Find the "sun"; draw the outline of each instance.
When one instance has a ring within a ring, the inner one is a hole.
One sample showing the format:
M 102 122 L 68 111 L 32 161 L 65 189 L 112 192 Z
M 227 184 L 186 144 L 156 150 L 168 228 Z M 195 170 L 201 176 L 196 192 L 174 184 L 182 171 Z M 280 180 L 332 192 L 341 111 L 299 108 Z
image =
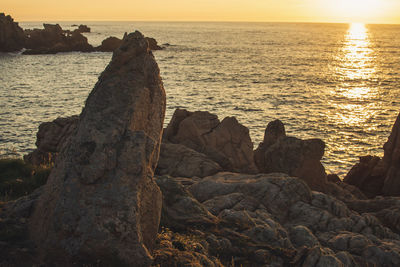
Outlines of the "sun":
M 381 0 L 334 0 L 336 1 L 331 1 L 330 10 L 335 16 L 340 17 L 350 22 L 365 22 L 379 15 L 383 8 L 383 4 Z

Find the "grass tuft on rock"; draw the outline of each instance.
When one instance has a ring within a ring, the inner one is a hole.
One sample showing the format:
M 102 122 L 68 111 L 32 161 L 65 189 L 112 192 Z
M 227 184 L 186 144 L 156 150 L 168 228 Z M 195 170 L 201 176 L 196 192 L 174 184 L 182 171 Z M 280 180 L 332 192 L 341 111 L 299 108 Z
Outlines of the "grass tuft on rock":
M 2 158 L 0 161 L 0 201 L 6 201 L 13 200 L 18 198 L 29 194 L 39 187 L 45 184 L 49 175 L 51 170 L 51 166 L 34 166 L 29 164 L 25 162 L 21 159 L 13 158 Z

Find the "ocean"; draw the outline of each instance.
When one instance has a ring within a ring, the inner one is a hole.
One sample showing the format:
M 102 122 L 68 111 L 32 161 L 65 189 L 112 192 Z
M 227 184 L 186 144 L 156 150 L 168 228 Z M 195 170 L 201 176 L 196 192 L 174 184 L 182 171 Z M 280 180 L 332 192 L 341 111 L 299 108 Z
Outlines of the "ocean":
M 163 50 L 153 52 L 160 67 L 167 95 L 167 112 L 165 122 L 167 124 L 176 108 L 185 108 L 191 111 L 202 110 L 217 114 L 221 120 L 227 116 L 235 116 L 238 121 L 249 128 L 255 149 L 262 140 L 266 126 L 271 120 L 279 119 L 285 124 L 287 134 L 303 139 L 320 138 L 326 142 L 326 148 L 323 162 L 328 173 L 337 173 L 343 177 L 360 156 L 371 154 L 381 156 L 392 126 L 400 109 L 400 25 L 328 24 L 300 23 L 250 23 L 180 22 L 59 22 L 64 29 L 70 29 L 73 24 L 86 24 L 93 30 L 85 35 L 92 45 L 98 45 L 108 36 L 122 37 L 124 33 L 139 30 L 146 36 L 153 37 L 161 44 L 170 44 Z M 87 96 L 111 58 L 112 53 L 81 53 L 76 52 L 53 55 L 22 55 L 18 53 L 0 54 L 0 153 L 4 156 L 25 154 L 35 148 L 36 133 L 40 123 L 52 120 L 60 116 L 68 116 L 80 113 Z M 42 28 L 42 22 L 24 22 L 19 25 L 24 28 Z

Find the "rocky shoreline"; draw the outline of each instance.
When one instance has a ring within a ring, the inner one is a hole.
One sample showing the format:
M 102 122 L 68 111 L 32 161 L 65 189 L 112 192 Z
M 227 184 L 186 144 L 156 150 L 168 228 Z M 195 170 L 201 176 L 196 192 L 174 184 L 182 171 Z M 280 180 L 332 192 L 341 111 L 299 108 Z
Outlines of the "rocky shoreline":
M 122 44 L 122 40 L 116 37 L 109 37 L 102 41 L 100 46 L 94 47 L 88 43 L 87 38 L 81 33 L 91 32 L 91 29 L 85 25 L 79 25 L 78 28 L 72 31 L 68 30 L 63 30 L 59 24 L 43 24 L 44 29 L 28 29 L 24 30 L 15 22 L 11 16 L 0 13 L 0 52 L 18 52 L 25 48 L 26 49 L 22 54 L 26 55 L 49 54 L 54 54 L 62 52 L 112 52 Z M 159 50 L 164 49 L 159 46 L 154 38 L 146 37 L 146 39 L 149 43 L 149 47 L 153 50 Z
M 371 156 L 360 159 L 343 181 L 332 175 L 327 175 L 321 161 L 326 144 L 320 139 L 303 140 L 286 135 L 283 123 L 277 120 L 267 124 L 263 142 L 254 150 L 248 129 L 231 116 L 220 121 L 216 115 L 203 111 L 176 110 L 166 129 L 162 129 L 166 104 L 163 84 L 148 41 L 142 34 L 137 32 L 126 35 L 87 100 L 84 110 L 80 115 L 44 123 L 39 127 L 35 151 L 25 157 L 25 161 L 35 165 L 54 164 L 46 185 L 27 196 L 1 204 L 0 226 L 14 233 L 13 238 L 0 234 L 1 265 L 88 266 L 400 266 L 400 213 L 399 140 L 400 114 L 384 147 L 385 155 L 382 159 Z

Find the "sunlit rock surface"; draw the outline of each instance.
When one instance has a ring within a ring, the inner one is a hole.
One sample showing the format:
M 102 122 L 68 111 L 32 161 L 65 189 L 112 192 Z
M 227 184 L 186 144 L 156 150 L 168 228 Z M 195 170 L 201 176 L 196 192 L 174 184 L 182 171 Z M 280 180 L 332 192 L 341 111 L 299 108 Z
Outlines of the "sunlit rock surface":
M 264 140 L 259 145 L 254 154 L 256 164 L 261 173 L 268 173 L 279 172 L 303 179 L 313 190 L 324 191 L 326 186 L 327 181 L 325 169 L 321 162 L 321 160 L 324 154 L 325 144 L 321 139 L 315 139 L 303 140 L 293 137 L 286 136 L 284 125 L 281 121 L 277 120 L 269 123 L 265 131 Z
M 39 254 L 48 262 L 75 262 L 93 264 L 100 261 L 104 264 L 114 264 L 136 266 L 148 266 L 152 259 L 151 253 L 158 229 L 162 203 L 161 192 L 152 177 L 158 158 L 165 108 L 165 94 L 158 67 L 145 39 L 140 32 L 128 34 L 119 49 L 114 52 L 112 60 L 100 77 L 98 82 L 89 96 L 76 129 L 61 153 L 37 204 L 30 223 L 31 236 L 38 246 Z
M 219 164 L 224 170 L 247 173 L 254 173 L 258 172 L 253 160 L 253 144 L 250 138 L 248 129 L 242 125 L 233 117 L 227 117 L 220 122 L 217 116 L 208 112 L 198 111 L 192 112 L 182 109 L 177 109 L 174 114 L 168 126 L 165 131 L 164 139 L 170 142 L 184 145 L 206 155 L 211 159 Z

